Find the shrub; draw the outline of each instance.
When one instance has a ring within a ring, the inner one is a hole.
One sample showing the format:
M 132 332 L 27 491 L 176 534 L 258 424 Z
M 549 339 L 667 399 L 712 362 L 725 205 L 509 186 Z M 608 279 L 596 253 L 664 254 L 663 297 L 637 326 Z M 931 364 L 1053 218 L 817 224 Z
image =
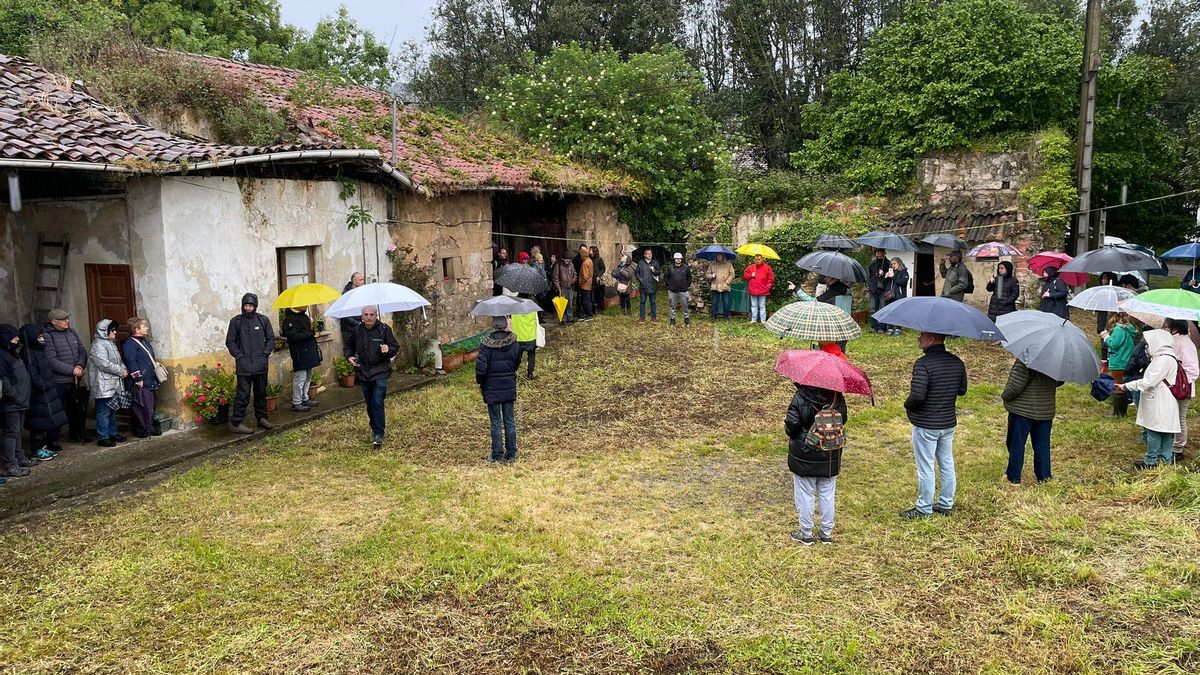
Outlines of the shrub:
M 187 386 L 183 397 L 186 405 L 195 413 L 194 421 L 198 423 L 215 419 L 221 406 L 226 406 L 236 393 L 236 378 L 234 374 L 225 370 L 222 363 L 218 363 L 213 367 L 201 365 L 192 380 Z

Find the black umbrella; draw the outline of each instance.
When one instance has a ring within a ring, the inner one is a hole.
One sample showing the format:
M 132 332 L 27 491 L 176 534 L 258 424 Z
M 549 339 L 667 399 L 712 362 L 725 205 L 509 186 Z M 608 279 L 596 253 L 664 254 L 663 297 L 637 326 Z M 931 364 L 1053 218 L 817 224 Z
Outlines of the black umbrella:
M 517 293 L 522 293 L 533 295 L 545 292 L 548 288 L 548 283 L 546 277 L 536 269 L 529 265 L 518 263 L 512 263 L 499 268 L 494 275 L 494 283 Z
M 1155 257 L 1160 260 L 1160 267 L 1156 269 L 1147 270 L 1150 275 L 1169 276 L 1169 268 L 1165 260 L 1166 256 L 1156 256 L 1153 250 L 1147 247 L 1137 244 L 1124 243 L 1113 245 L 1119 248 L 1124 248 L 1138 251 Z
M 851 284 L 865 282 L 867 278 L 867 271 L 855 260 L 837 251 L 815 251 L 804 256 L 795 263 L 800 269 L 810 271 L 844 281 Z
M 888 231 L 873 231 L 853 239 L 856 243 L 875 248 L 898 251 L 919 251 L 917 245 L 907 238 Z
M 968 248 L 966 241 L 962 239 L 949 234 L 931 234 L 920 240 L 921 242 L 941 247 L 964 250 Z
M 856 243 L 848 238 L 838 234 L 820 234 L 811 246 L 815 249 L 835 250 L 839 249 L 844 250 L 851 250 L 857 247 Z
M 1109 245 L 1083 253 L 1068 262 L 1060 268 L 1059 272 L 1098 273 L 1114 270 L 1159 270 L 1163 264 L 1154 256 L 1135 249 Z
M 631 260 L 635 263 L 644 258 L 644 251 L 648 249 L 652 251 L 652 257 L 657 260 L 665 260 L 670 257 L 666 248 L 659 245 L 643 245 L 634 250 Z

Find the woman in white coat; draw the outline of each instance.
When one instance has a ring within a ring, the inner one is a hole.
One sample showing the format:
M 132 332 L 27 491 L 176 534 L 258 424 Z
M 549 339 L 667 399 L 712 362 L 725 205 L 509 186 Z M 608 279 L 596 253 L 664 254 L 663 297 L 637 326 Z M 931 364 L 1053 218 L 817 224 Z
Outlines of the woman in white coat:
M 1174 383 L 1179 363 L 1174 352 L 1172 335 L 1164 329 L 1148 330 L 1144 335 L 1151 361 L 1142 378 L 1117 386 L 1116 392 L 1135 391 L 1140 392 L 1136 423 L 1146 430 L 1147 448 L 1144 460 L 1134 464 L 1139 469 L 1152 468 L 1161 464 L 1171 464 L 1173 460 L 1173 436 L 1180 431 L 1179 407 L 1169 388 L 1169 383 Z

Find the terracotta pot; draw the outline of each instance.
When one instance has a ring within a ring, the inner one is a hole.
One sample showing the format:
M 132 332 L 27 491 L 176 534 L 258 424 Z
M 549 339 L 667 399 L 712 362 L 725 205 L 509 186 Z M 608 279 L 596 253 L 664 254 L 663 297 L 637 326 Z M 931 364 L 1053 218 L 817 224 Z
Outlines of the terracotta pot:
M 476 361 L 480 352 L 478 348 L 466 353 L 465 352 L 463 364 L 470 363 Z
M 340 386 L 344 388 L 349 388 L 355 386 L 355 375 L 353 374 L 343 376 L 338 376 L 338 381 Z
M 443 370 L 450 372 L 462 366 L 465 358 L 465 353 L 459 353 L 443 357 Z
M 277 410 L 278 402 L 278 397 L 271 396 L 266 398 L 266 408 L 268 415 L 272 414 Z
M 857 323 L 863 323 L 867 321 L 868 317 L 868 313 L 864 311 L 856 311 L 851 313 L 852 319 Z

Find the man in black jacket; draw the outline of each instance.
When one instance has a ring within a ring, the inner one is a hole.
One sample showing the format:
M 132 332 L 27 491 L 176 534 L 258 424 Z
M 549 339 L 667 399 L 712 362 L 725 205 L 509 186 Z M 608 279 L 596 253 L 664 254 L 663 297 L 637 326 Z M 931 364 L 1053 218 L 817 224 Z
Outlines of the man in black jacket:
M 867 272 L 867 286 L 870 297 L 871 314 L 870 323 L 872 331 L 878 333 L 887 331 L 875 319 L 873 315 L 884 306 L 884 295 L 889 284 L 886 277 L 890 265 L 884 249 L 875 248 L 873 258 L 869 265 Z
M 351 344 L 355 330 L 361 321 L 360 317 L 352 316 L 339 319 L 339 328 L 342 339 L 343 346 Z M 354 272 L 349 280 L 343 289 L 343 294 L 364 284 L 365 278 L 361 272 Z
M 918 483 L 918 493 L 915 507 L 899 513 L 904 518 L 925 518 L 935 513 L 949 516 L 953 509 L 956 481 L 953 457 L 953 438 L 956 425 L 956 398 L 967 393 L 967 374 L 962 360 L 947 351 L 944 345 L 945 335 L 923 332 L 919 338 L 919 346 L 926 353 L 914 363 L 910 393 L 904 404 L 909 419 L 913 426 L 912 439 Z M 934 461 L 942 484 L 935 504 L 934 498 L 935 484 Z
M 675 326 L 676 320 L 676 305 L 680 307 L 685 325 L 690 325 L 690 319 L 688 306 L 691 281 L 689 266 L 684 262 L 682 254 L 677 252 L 673 257 L 673 264 L 667 269 L 666 278 L 668 289 L 670 324 Z
M 377 308 L 368 305 L 361 310 L 362 321 L 356 330 L 350 344 L 344 346 L 343 353 L 356 371 L 356 379 L 361 385 L 371 427 L 374 448 L 381 447 L 385 432 L 385 422 L 384 401 L 392 367 L 391 362 L 398 353 L 399 346 L 390 327 L 380 321 Z
M 307 314 L 307 307 L 287 309 L 281 326 L 281 334 L 287 341 L 293 369 L 292 410 L 296 412 L 307 412 L 317 405 L 317 401 L 309 397 L 313 369 L 322 363 L 322 355 L 312 325 L 311 319 Z
M 256 294 L 246 292 L 241 301 L 241 313 L 230 320 L 227 334 L 226 345 L 229 352 L 235 360 L 235 371 L 237 382 L 236 395 L 231 415 L 231 432 L 239 434 L 252 434 L 255 430 L 243 424 L 252 388 L 254 411 L 258 426 L 264 429 L 271 429 L 274 425 L 267 420 L 266 397 L 268 358 L 274 349 L 275 336 L 270 320 L 257 312 L 258 299 Z

